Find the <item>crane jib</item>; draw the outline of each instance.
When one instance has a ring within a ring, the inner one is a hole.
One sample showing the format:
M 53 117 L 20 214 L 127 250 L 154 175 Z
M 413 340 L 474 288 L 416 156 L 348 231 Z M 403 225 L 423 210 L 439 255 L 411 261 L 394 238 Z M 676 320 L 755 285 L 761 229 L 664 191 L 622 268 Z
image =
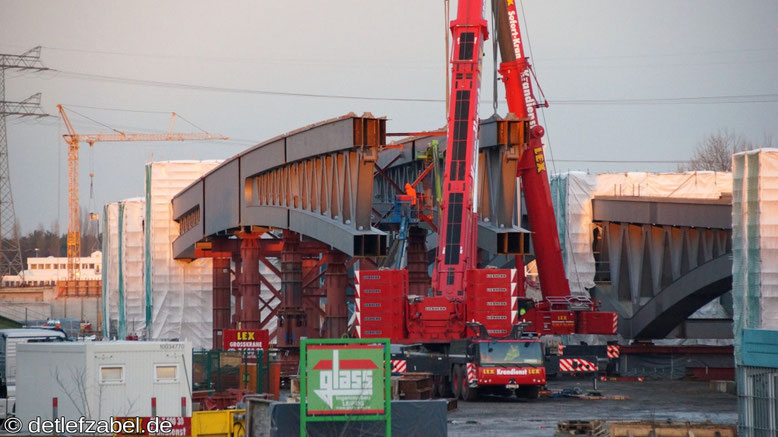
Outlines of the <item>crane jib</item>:
M 512 1 L 508 1 L 508 10 L 509 26 L 511 34 L 514 52 L 516 59 L 523 59 L 522 47 L 522 43 L 521 38 L 515 5 Z

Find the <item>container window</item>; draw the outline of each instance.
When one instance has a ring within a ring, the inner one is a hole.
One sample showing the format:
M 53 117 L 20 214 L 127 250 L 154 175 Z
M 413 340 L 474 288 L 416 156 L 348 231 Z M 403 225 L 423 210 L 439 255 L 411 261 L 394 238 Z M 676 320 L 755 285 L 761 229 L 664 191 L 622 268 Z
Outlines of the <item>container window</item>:
M 155 365 L 155 382 L 173 382 L 177 381 L 177 365 Z
M 124 366 L 100 366 L 100 384 L 120 384 L 124 383 Z

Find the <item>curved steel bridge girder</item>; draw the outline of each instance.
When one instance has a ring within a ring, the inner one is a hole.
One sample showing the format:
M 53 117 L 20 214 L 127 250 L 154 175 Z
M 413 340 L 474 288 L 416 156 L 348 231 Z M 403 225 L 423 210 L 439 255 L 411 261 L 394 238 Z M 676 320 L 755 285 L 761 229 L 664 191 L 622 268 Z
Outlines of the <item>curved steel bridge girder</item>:
M 650 339 L 663 338 L 669 335 L 671 331 L 704 305 L 732 289 L 732 275 L 730 254 L 719 257 L 696 268 L 668 286 L 646 303 L 629 319 L 622 319 L 620 329 L 621 333 L 627 338 L 644 339 Z
M 352 113 L 279 136 L 251 148 L 230 159 L 197 180 L 172 199 L 173 217 L 180 224 L 179 236 L 173 241 L 173 254 L 176 259 L 193 259 L 195 244 L 214 237 L 254 228 L 270 228 L 290 230 L 320 241 L 350 256 L 381 256 L 386 252 L 386 234 L 371 226 L 373 174 L 379 146 L 385 144 L 385 119 L 366 114 L 359 116 Z

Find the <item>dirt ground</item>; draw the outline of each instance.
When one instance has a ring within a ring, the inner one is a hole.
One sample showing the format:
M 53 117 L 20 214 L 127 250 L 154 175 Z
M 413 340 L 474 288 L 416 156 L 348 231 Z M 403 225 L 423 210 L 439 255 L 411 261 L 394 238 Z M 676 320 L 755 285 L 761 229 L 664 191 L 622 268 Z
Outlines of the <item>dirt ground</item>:
M 639 420 L 710 421 L 715 423 L 734 424 L 737 420 L 736 395 L 711 391 L 707 382 L 683 381 L 645 381 L 641 382 L 599 382 L 599 390 L 603 395 L 628 396 L 628 400 L 589 400 L 569 398 L 545 398 L 529 401 L 515 398 L 483 397 L 477 402 L 459 401 L 457 410 L 448 413 L 448 428 L 449 436 L 539 436 L 554 436 L 558 422 L 568 420 Z M 567 388 L 578 387 L 585 392 L 593 389 L 591 380 L 550 381 L 549 387 L 552 391 Z

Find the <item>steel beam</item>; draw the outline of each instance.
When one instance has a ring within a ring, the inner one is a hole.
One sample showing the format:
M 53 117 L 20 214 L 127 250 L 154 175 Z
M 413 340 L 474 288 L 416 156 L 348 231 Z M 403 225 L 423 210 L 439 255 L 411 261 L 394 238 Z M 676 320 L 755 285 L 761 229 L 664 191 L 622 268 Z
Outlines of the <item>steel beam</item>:
M 717 229 L 732 229 L 732 212 L 731 197 L 726 197 L 719 199 L 695 199 L 636 197 L 628 196 L 597 196 L 592 200 L 593 216 L 593 222 L 617 222 L 637 224 L 668 225 L 679 227 L 687 227 Z
M 192 259 L 195 255 L 192 246 L 213 236 L 228 235 L 251 226 L 269 227 L 294 231 L 316 239 L 351 256 L 382 256 L 385 252 L 387 235 L 371 226 L 373 175 L 379 147 L 385 144 L 385 119 L 366 114 L 359 116 L 352 113 L 287 133 L 253 147 L 226 161 L 175 196 L 172 202 L 174 219 L 180 224 L 180 233 L 173 243 L 174 259 Z
M 723 255 L 696 268 L 668 286 L 637 310 L 632 319 L 621 319 L 619 332 L 626 338 L 648 339 L 653 338 L 664 338 L 676 327 L 697 310 L 712 300 L 732 289 L 732 283 L 731 260 L 729 255 Z

